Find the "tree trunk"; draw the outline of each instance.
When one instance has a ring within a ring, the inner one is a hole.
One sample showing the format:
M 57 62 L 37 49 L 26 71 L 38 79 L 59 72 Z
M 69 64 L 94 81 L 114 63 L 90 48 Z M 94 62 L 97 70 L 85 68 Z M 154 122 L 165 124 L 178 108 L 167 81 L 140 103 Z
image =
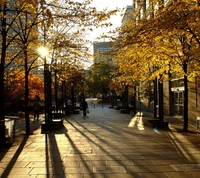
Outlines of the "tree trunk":
M 136 84 L 134 87 L 134 97 L 133 98 L 134 102 L 133 100 L 134 104 L 134 113 L 135 115 L 137 111 L 136 110 Z
M 157 107 L 158 103 L 157 94 L 157 76 L 154 80 L 154 118 L 157 118 Z
M 128 85 L 125 85 L 125 109 L 128 110 L 129 109 L 129 105 L 128 98 L 129 97 L 128 94 Z
M 0 108 L 1 106 L 0 113 L 0 148 L 3 148 L 4 147 L 6 142 L 5 137 L 5 129 L 4 114 L 4 79 L 3 81 L 4 77 L 4 67 L 1 62 L 0 67 L 0 91 L 1 95 L 0 100 Z
M 62 107 L 62 113 L 64 113 L 64 91 L 65 81 L 62 81 L 62 100 L 61 105 L 62 103 L 61 109 Z
M 47 75 L 47 106 L 48 118 L 48 122 L 51 122 L 52 120 L 52 100 L 51 85 L 51 71 L 48 70 Z
M 159 82 L 159 120 L 163 121 L 164 119 L 164 111 L 163 96 L 163 81 Z
M 55 81 L 55 85 L 54 83 L 55 87 L 55 100 L 56 112 L 58 112 L 58 86 L 57 77 L 57 73 L 56 69 L 54 75 Z
M 0 102 L 0 108 L 1 106 L 0 113 L 0 147 L 4 147 L 5 143 L 6 143 L 5 136 L 5 130 L 4 113 L 4 70 L 5 72 L 4 68 L 6 55 L 6 38 L 7 34 L 6 29 L 6 14 L 7 6 L 5 2 L 4 5 L 3 10 L 2 31 L 2 35 L 1 52 L 0 72 L 0 95 L 1 93 Z
M 184 92 L 184 122 L 183 131 L 186 132 L 188 131 L 188 86 L 187 71 L 187 61 L 184 61 L 183 67 L 185 75 L 184 73 L 184 87 L 185 91 Z
M 30 135 L 30 127 L 29 112 L 29 86 L 28 88 L 29 84 L 28 75 L 29 74 L 28 69 L 28 62 L 27 49 L 24 50 L 25 60 L 25 109 L 24 107 L 25 111 L 25 115 L 26 127 L 26 135 Z
M 75 108 L 74 97 L 74 85 L 72 83 L 71 90 L 71 98 L 72 108 L 72 112 L 73 112 Z

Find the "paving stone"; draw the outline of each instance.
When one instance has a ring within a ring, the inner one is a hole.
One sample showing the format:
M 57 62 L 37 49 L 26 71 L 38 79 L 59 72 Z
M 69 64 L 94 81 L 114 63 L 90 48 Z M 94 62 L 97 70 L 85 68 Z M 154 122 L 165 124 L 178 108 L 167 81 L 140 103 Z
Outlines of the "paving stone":
M 17 167 L 15 168 L 19 167 L 17 168 L 22 167 L 29 167 L 27 166 L 31 163 L 28 161 L 20 161 L 16 162 L 13 166 L 12 164 L 12 167 Z
M 92 166 L 88 166 L 86 167 L 77 167 L 79 168 L 75 167 L 66 167 L 64 171 L 65 174 L 70 174 L 85 173 L 92 173 L 93 171 L 93 167 Z
M 25 167 L 31 167 L 38 168 L 36 167 L 40 168 L 44 168 L 47 167 L 48 164 L 48 167 L 52 167 L 53 162 L 52 164 L 52 162 L 48 162 L 48 163 L 45 161 L 33 161 L 29 162 L 29 164 Z
M 93 172 L 96 173 L 126 173 L 127 172 L 124 166 L 100 166 L 96 167 L 96 165 L 93 169 Z
M 113 155 L 108 154 L 104 155 L 100 155 L 98 156 L 99 158 L 99 160 L 106 160 L 104 161 L 108 160 L 112 161 L 113 160 L 120 160 L 120 156 L 118 155 Z
M 200 164 L 181 164 L 177 165 L 171 165 L 171 167 L 177 171 L 187 171 L 188 172 L 193 171 L 193 172 L 197 171 L 197 173 L 200 169 Z
M 0 164 L 0 171 L 1 169 L 1 168 L 5 168 L 9 165 L 9 161 L 1 161 Z
M 105 178 L 104 174 L 85 174 L 84 173 L 83 178 Z
M 164 173 L 141 173 L 142 178 L 168 178 L 168 176 Z M 177 176 L 177 178 L 178 178 L 178 177 Z
M 2 177 L 5 177 L 11 175 L 28 175 L 31 171 L 33 169 L 29 168 L 17 168 L 13 167 L 15 168 L 10 168 L 9 170 L 9 168 L 4 170 L 3 175 L 2 173 Z
M 143 172 L 147 172 L 147 170 L 143 167 L 145 166 L 139 165 L 134 165 L 132 166 L 126 166 L 126 169 L 128 173 L 136 173 Z
M 106 166 L 106 162 L 103 160 L 99 161 L 84 161 L 80 162 L 80 167 L 93 166 Z
M 51 175 L 56 174 L 63 174 L 64 170 L 64 168 L 62 167 L 45 167 L 43 168 L 32 168 L 31 173 L 30 171 L 30 175 L 42 175 L 53 174 Z
M 124 161 L 118 160 L 120 161 L 106 161 L 106 165 L 109 166 L 120 166 L 133 165 L 132 161 L 127 160 L 129 161 Z
M 142 178 L 142 177 L 139 173 L 136 173 L 132 174 L 105 174 L 105 178 Z
M 0 150 L 0 177 L 25 178 L 23 177 L 44 178 L 95 178 L 152 178 L 156 177 L 165 178 L 193 178 L 199 177 L 200 163 L 200 137 L 192 132 L 186 133 L 174 130 L 155 130 L 148 126 L 144 125 L 144 130 L 141 130 L 137 127 L 129 128 L 128 125 L 133 116 L 130 114 L 121 114 L 116 110 L 109 109 L 105 107 L 103 109 L 99 106 L 92 110 L 88 116 L 83 119 L 82 115 L 68 115 L 63 122 L 66 128 L 59 131 L 51 131 L 46 134 L 41 134 L 40 123 L 34 123 L 38 129 L 25 140 L 22 132 L 18 133 L 15 141 L 9 149 Z M 25 122 L 19 126 L 25 128 Z M 170 127 L 176 127 L 171 122 Z M 189 125 L 189 130 L 193 129 Z M 179 121 L 181 126 L 182 121 Z M 23 129 L 23 134 L 26 132 Z
M 200 172 L 167 172 L 166 174 L 168 177 L 169 178 L 200 178 Z
M 62 163 L 58 162 L 54 162 L 53 165 L 55 167 L 62 165 L 64 167 L 78 167 L 80 165 L 80 161 L 62 161 Z
M 160 172 L 164 172 L 175 171 L 170 165 L 159 165 L 151 166 L 145 165 L 145 169 L 149 172 L 156 173 Z
M 152 160 L 148 160 L 138 159 L 140 160 L 135 159 L 133 160 L 132 161 L 133 165 L 155 165 L 155 164 Z
M 35 177 L 40 178 L 39 176 L 35 175 L 9 175 L 5 178 L 37 178 Z M 41 178 L 42 178 L 42 177 L 41 176 Z M 44 176 L 44 178 L 45 178 L 45 177 Z
M 35 174 L 36 178 L 44 178 L 48 177 L 49 178 L 53 178 L 53 175 L 51 174 L 47 174 L 49 175 L 36 175 Z M 65 178 L 63 176 L 65 175 L 60 175 L 61 177 L 59 178 Z M 56 177 L 59 177 L 59 175 L 56 175 Z
M 152 162 L 156 165 L 164 165 L 175 164 L 176 163 L 175 160 L 169 159 L 170 160 L 163 159 L 159 159 L 157 160 L 152 160 Z

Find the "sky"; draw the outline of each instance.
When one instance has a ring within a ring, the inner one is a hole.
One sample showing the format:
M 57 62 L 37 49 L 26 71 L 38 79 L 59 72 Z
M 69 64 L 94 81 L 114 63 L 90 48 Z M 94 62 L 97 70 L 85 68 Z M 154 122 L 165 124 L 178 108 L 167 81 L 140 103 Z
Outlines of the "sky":
M 120 9 L 125 8 L 128 6 L 132 6 L 132 4 L 133 0 L 93 0 L 93 1 L 90 6 L 92 7 L 96 7 L 98 11 L 99 10 L 103 10 L 103 9 L 107 8 L 110 10 Z M 107 28 L 103 28 L 93 29 L 93 31 L 88 34 L 87 37 L 88 38 L 93 41 L 104 41 L 104 39 L 101 40 L 97 39 L 101 34 L 108 32 L 115 29 L 117 27 L 121 26 L 122 15 L 121 17 L 119 12 L 118 14 L 111 17 L 109 21 L 110 22 L 113 24 L 112 26 Z M 90 66 L 93 62 L 93 58 L 91 59 L 89 59 L 89 61 L 85 63 L 85 66 L 86 68 Z M 93 53 L 93 46 L 92 43 L 90 47 L 89 45 L 89 50 L 92 55 Z
M 117 8 L 125 8 L 132 5 L 133 0 L 93 0 L 93 2 L 91 4 L 92 7 L 96 7 L 98 11 L 99 10 L 102 10 L 106 8 L 113 10 Z M 94 40 L 103 33 L 107 32 L 120 26 L 121 24 L 122 16 L 121 18 L 120 13 L 119 13 L 116 15 L 111 17 L 110 21 L 114 25 L 108 28 L 94 29 L 94 31 L 90 33 L 90 37 L 93 41 Z

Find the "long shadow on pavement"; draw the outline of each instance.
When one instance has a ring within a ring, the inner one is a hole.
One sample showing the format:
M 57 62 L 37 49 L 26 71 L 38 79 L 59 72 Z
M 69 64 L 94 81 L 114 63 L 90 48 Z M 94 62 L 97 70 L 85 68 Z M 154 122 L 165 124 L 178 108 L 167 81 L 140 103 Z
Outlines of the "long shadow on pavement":
M 28 139 L 28 136 L 26 135 L 25 134 L 24 138 L 19 146 L 19 147 L 16 152 L 13 156 L 9 163 L 2 174 L 1 177 L 8 177 L 9 174 L 11 170 L 16 162 L 24 147 Z
M 120 160 L 119 154 L 118 156 L 117 154 L 118 158 L 117 158 L 113 155 L 108 152 L 103 146 L 98 143 L 95 142 L 84 133 L 79 129 L 71 122 L 68 120 L 66 120 L 69 124 L 85 137 L 89 142 L 95 144 L 99 148 L 108 156 L 114 160 L 119 164 L 117 165 L 124 166 L 125 166 Z M 90 131 L 85 127 L 79 123 L 80 126 L 86 130 L 88 131 L 86 132 L 88 132 L 100 140 L 104 142 L 104 143 L 109 145 L 112 146 L 112 145 L 105 140 L 101 140 L 103 139 L 101 138 L 92 132 Z
M 54 177 L 65 178 L 64 171 L 64 165 L 62 164 L 62 160 L 59 149 L 58 143 L 56 140 L 56 134 L 67 134 L 67 130 L 68 131 L 63 125 L 63 128 L 56 130 L 45 131 L 41 134 L 45 134 L 45 142 L 46 164 L 46 178 L 48 178 L 52 177 L 51 173 L 52 173 Z M 51 164 L 52 162 L 52 166 Z

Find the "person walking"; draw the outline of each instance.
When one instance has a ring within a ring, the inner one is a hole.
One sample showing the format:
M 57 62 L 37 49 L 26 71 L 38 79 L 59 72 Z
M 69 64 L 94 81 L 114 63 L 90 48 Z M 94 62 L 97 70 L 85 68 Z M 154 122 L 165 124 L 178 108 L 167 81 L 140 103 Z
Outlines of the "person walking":
M 34 121 L 38 120 L 37 121 L 39 120 L 39 114 L 41 107 L 40 102 L 39 104 L 39 100 L 36 100 L 33 104 L 34 117 Z
M 86 100 L 84 99 L 82 103 L 83 116 L 85 117 L 87 114 L 88 104 Z

